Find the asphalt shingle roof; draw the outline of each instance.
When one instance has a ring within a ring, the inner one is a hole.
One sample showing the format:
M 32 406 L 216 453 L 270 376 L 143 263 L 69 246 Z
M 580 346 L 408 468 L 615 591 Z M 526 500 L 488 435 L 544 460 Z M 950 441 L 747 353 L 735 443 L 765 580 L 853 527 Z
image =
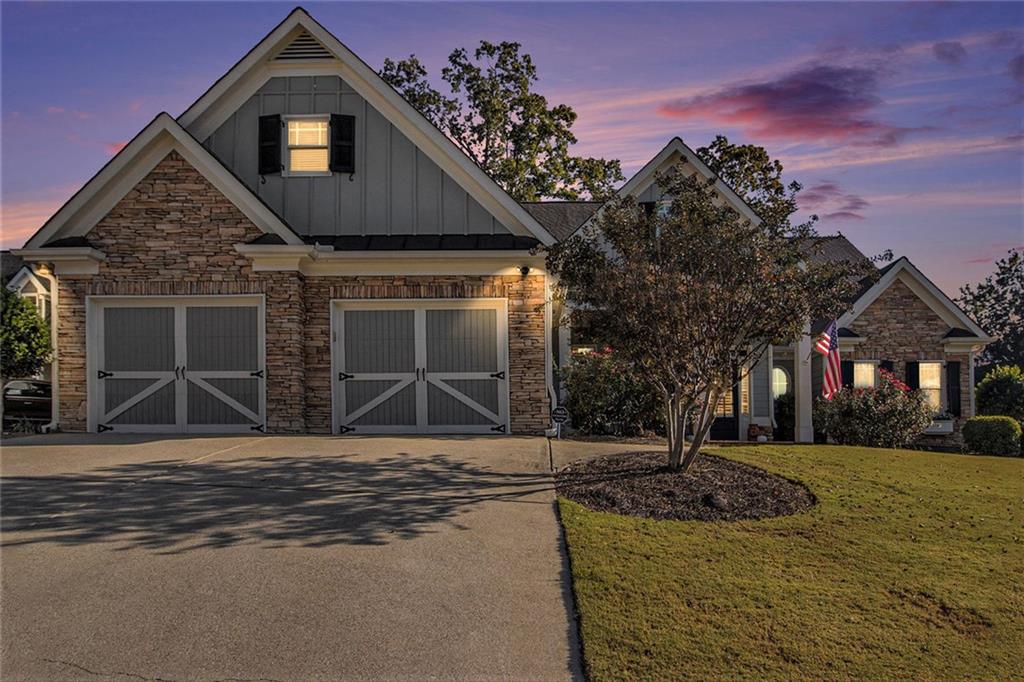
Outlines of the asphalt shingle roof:
M 559 241 L 566 239 L 581 225 L 596 212 L 603 202 L 595 201 L 543 201 L 539 202 L 522 202 L 521 206 L 554 237 Z

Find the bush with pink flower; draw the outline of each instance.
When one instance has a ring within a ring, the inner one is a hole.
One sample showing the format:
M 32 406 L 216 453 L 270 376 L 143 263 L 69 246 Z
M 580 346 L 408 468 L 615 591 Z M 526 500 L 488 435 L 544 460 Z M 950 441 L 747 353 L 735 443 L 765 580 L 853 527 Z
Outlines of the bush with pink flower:
M 890 372 L 880 369 L 880 381 L 876 388 L 845 388 L 828 400 L 820 398 L 816 401 L 813 416 L 816 427 L 827 434 L 836 444 L 891 448 L 909 447 L 921 436 L 932 420 L 932 411 L 923 392 L 913 390 Z

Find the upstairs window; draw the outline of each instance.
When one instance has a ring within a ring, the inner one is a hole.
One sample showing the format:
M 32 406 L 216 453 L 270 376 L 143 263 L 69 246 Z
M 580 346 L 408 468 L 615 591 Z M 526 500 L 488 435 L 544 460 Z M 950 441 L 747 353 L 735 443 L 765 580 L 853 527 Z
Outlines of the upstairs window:
M 318 174 L 330 174 L 329 159 L 329 118 L 292 118 L 287 121 L 287 171 L 289 175 Z

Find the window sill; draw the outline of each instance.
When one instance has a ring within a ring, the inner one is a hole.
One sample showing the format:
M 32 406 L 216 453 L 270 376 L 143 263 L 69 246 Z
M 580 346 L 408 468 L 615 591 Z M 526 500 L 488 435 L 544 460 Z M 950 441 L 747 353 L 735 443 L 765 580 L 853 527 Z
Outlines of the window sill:
M 322 172 L 292 172 L 282 173 L 282 177 L 329 177 L 335 174 L 330 171 L 324 171 Z

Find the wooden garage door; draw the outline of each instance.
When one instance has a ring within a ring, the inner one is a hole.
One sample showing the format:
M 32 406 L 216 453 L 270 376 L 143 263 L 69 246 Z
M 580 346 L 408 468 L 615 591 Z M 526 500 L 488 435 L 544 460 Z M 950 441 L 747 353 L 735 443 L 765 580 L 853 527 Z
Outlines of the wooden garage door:
M 342 433 L 505 433 L 508 427 L 507 342 L 504 301 L 475 300 L 467 301 L 397 302 L 337 302 L 334 317 L 336 388 L 334 393 L 337 430 Z
M 243 432 L 264 430 L 264 390 L 262 305 L 228 297 L 215 298 L 179 299 L 97 300 L 90 310 L 92 354 L 90 416 L 94 430 L 102 432 Z

